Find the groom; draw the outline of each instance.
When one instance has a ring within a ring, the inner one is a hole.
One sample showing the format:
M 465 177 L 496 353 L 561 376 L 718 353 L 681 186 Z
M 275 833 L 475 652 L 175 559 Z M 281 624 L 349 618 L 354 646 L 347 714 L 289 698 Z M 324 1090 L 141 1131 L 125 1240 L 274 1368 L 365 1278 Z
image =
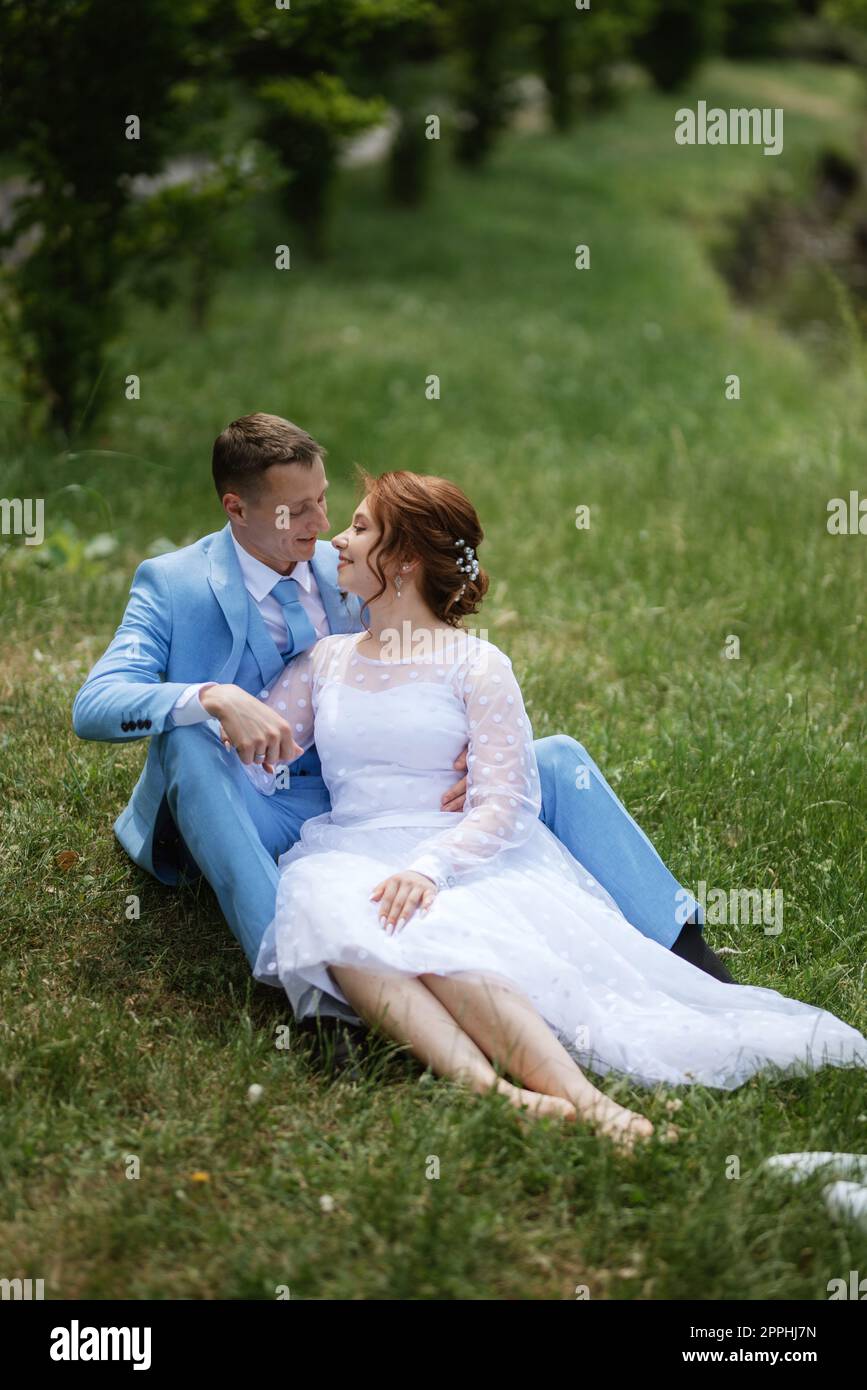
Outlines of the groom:
M 325 451 L 309 434 L 281 417 L 259 413 L 233 421 L 215 441 L 211 471 L 228 524 L 186 548 L 145 561 L 136 570 L 122 624 L 74 699 L 73 724 L 78 737 L 113 742 L 149 738 L 148 758 L 128 804 L 114 825 L 128 856 L 164 883 L 173 884 L 205 875 L 251 965 L 276 907 L 277 857 L 299 838 L 304 820 L 331 810 L 315 745 L 293 763 L 287 783 L 272 796 L 260 796 L 240 767 L 266 751 L 277 761 L 291 760 L 292 736 L 288 723 L 256 697 L 289 660 L 324 635 L 362 631 L 359 598 L 338 591 L 336 550 L 317 535 L 330 529 L 326 506 Z M 564 734 L 535 741 L 542 793 L 541 819 L 612 896 L 635 927 L 718 978 L 732 979 L 702 938 L 699 906 L 678 884 L 580 744 Z M 462 811 L 467 780 L 463 776 L 443 798 L 442 810 Z M 240 758 L 222 745 L 213 721 L 219 721 Z M 456 773 L 466 773 L 466 751 L 455 763 Z

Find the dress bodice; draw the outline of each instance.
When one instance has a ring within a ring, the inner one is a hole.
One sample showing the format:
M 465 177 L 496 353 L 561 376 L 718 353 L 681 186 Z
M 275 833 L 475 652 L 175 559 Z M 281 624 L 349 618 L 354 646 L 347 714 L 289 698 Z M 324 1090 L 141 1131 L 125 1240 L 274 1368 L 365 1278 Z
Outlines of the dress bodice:
M 333 821 L 342 824 L 387 816 L 404 825 L 427 823 L 431 812 L 439 813 L 441 795 L 459 779 L 453 763 L 468 744 L 465 709 L 447 682 L 386 685 L 375 691 L 333 681 L 320 691 L 315 717 L 315 738 L 331 800 Z
M 290 722 L 296 742 L 305 750 L 315 741 L 332 804 L 331 819 L 337 824 L 430 825 L 435 834 L 413 866 L 439 880 L 467 871 L 528 836 L 541 807 L 541 798 L 531 725 L 508 657 L 491 642 L 458 629 L 452 634 L 432 633 L 430 643 L 418 643 L 410 656 L 398 661 L 366 657 L 357 647 L 365 634 L 331 635 L 295 658 L 261 696 Z M 468 786 L 464 813 L 441 811 L 441 796 L 459 778 L 453 763 L 465 747 L 468 751 Z M 275 779 L 253 771 L 262 791 L 274 790 Z

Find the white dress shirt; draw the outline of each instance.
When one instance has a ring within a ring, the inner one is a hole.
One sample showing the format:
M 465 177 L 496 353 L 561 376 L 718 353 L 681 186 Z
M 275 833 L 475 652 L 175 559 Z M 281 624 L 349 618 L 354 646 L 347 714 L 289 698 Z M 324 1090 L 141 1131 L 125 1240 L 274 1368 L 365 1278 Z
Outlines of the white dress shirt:
M 280 580 L 287 577 L 297 580 L 299 585 L 299 602 L 309 618 L 318 638 L 329 635 L 328 620 L 315 577 L 308 561 L 297 561 L 289 577 L 269 567 L 245 550 L 232 533 L 232 539 L 240 566 L 245 586 L 258 608 L 263 620 L 279 651 L 285 648 L 288 638 L 287 629 L 281 606 L 271 591 Z M 212 681 L 189 684 L 171 709 L 171 717 L 175 725 L 185 725 L 202 722 L 211 718 L 198 699 L 201 690 L 217 683 Z

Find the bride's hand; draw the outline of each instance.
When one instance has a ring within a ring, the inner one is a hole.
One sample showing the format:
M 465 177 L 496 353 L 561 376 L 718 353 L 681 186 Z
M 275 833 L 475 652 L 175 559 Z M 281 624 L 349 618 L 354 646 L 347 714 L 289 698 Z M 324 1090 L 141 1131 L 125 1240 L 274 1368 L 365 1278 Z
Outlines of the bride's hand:
M 420 906 L 427 912 L 437 893 L 436 886 L 429 877 L 413 871 L 401 871 L 380 882 L 370 894 L 371 901 L 382 900 L 380 906 L 380 922 L 387 934 L 394 934 L 402 928 Z

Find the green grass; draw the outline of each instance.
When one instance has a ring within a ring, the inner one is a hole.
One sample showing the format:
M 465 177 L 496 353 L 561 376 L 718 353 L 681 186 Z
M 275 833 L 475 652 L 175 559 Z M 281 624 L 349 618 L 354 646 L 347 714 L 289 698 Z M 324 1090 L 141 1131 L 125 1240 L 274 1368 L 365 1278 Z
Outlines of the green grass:
M 165 314 L 134 305 L 110 366 L 117 403 L 71 455 L 15 435 L 10 364 L 0 369 L 6 419 L 2 495 L 44 497 L 51 546 L 27 549 L 16 540 L 0 558 L 3 865 L 0 1275 L 45 1277 L 48 1297 L 272 1298 L 279 1284 L 299 1298 L 572 1298 L 581 1284 L 596 1298 L 825 1299 L 827 1280 L 867 1266 L 867 1238 L 827 1220 L 815 1182 L 791 1189 L 758 1173 L 762 1157 L 785 1149 L 865 1149 L 864 1073 L 829 1070 L 801 1080 L 756 1079 L 733 1094 L 685 1091 L 680 1145 L 619 1159 L 586 1133 L 539 1125 L 525 1135 L 502 1101 L 472 1099 L 382 1042 L 350 1074 L 333 1071 L 300 1034 L 289 1051 L 273 1045 L 288 1012 L 276 993 L 256 985 L 209 892 L 170 892 L 129 865 L 110 832 L 142 762 L 144 748 L 79 743 L 69 726 L 72 695 L 119 620 L 133 567 L 160 536 L 181 544 L 222 524 L 208 475 L 211 441 L 229 418 L 259 408 L 294 417 L 328 446 L 334 529 L 345 525 L 354 499 L 351 464 L 446 473 L 464 485 L 483 518 L 491 594 L 476 623 L 513 656 L 537 736 L 563 730 L 581 739 L 684 884 L 784 889 L 786 925 L 778 938 L 749 927 L 709 927 L 737 977 L 827 1007 L 865 1031 L 864 538 L 827 535 L 826 502 L 864 484 L 863 348 L 853 340 L 833 371 L 760 318 L 733 307 L 708 251 L 726 215 L 773 174 L 800 190 L 820 146 L 856 138 L 860 94 L 851 73 L 802 65 L 744 68 L 716 64 L 685 97 L 643 95 L 569 136 L 511 135 L 483 176 L 469 178 L 441 158 L 435 198 L 416 215 L 384 206 L 378 168 L 345 180 L 333 263 L 311 266 L 273 208 L 258 209 L 246 265 L 224 279 L 207 334 L 192 336 L 181 305 Z M 682 149 L 673 143 L 673 109 L 697 101 L 785 105 L 785 153 L 773 161 L 754 148 Z M 608 1080 L 606 1090 L 662 1120 L 665 1098 Z M 118 541 L 114 555 L 88 559 L 83 542 L 106 531 Z M 275 244 L 293 244 L 293 271 L 272 270 Z M 142 401 L 123 400 L 126 373 L 141 374 Z M 574 270 L 574 246 L 591 244 L 592 270 Z M 740 374 L 742 400 L 724 399 L 728 373 Z M 577 504 L 591 504 L 590 531 L 575 530 Z M 424 399 L 427 374 L 441 376 L 441 400 Z M 721 657 L 728 634 L 740 636 L 740 660 Z M 125 1155 L 141 1157 L 140 1179 L 124 1177 Z M 141 919 L 126 920 L 127 895 L 140 895 Z M 245 1100 L 251 1082 L 265 1087 L 260 1105 Z

